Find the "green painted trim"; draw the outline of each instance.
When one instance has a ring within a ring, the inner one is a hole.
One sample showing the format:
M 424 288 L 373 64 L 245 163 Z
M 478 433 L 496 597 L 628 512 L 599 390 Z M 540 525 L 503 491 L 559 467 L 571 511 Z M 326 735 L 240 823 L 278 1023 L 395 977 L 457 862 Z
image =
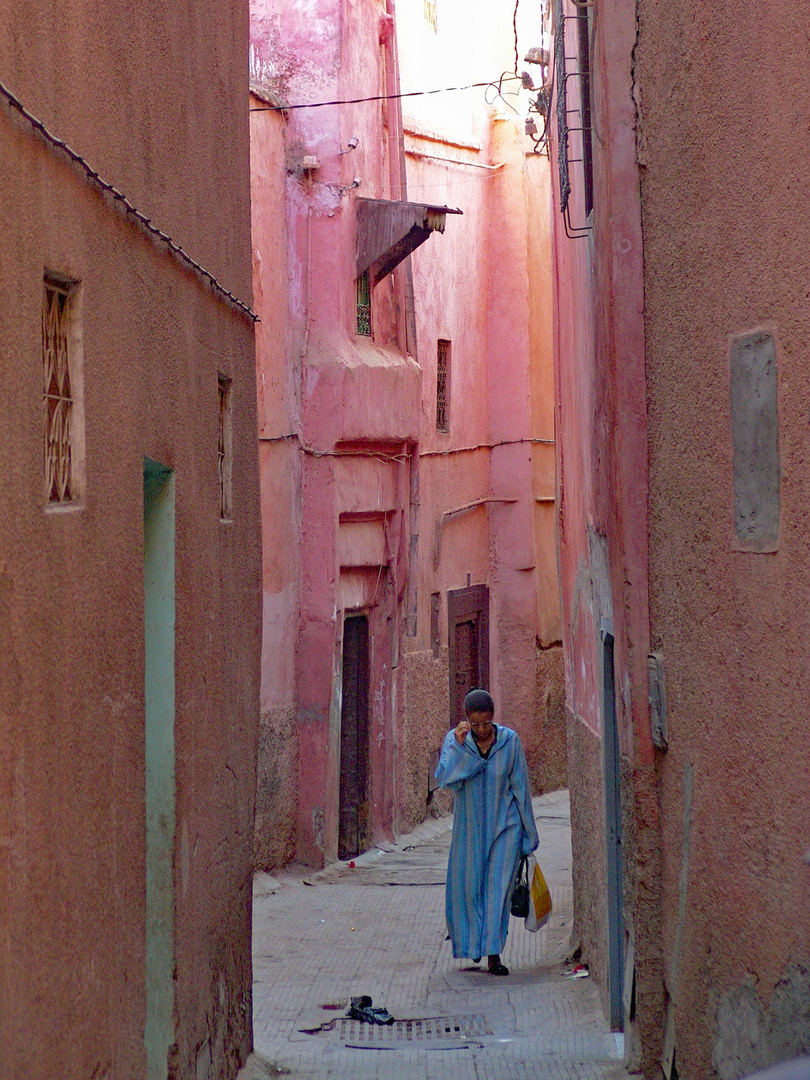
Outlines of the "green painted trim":
M 174 867 L 175 821 L 175 479 L 173 471 L 149 459 L 144 459 L 144 583 L 145 655 L 146 950 L 146 1018 L 144 1036 L 147 1061 L 147 1080 L 166 1080 L 168 1073 L 168 1052 L 174 1041 Z

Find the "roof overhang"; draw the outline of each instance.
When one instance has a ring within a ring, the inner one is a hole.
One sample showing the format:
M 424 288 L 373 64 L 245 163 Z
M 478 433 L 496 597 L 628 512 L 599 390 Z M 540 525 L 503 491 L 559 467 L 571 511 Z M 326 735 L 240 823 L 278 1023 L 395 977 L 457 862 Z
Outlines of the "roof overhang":
M 381 200 L 358 198 L 356 202 L 356 273 L 358 277 L 368 270 L 371 284 L 375 285 L 390 273 L 434 232 L 444 232 L 447 214 L 462 214 L 462 210 L 439 206 L 399 201 Z

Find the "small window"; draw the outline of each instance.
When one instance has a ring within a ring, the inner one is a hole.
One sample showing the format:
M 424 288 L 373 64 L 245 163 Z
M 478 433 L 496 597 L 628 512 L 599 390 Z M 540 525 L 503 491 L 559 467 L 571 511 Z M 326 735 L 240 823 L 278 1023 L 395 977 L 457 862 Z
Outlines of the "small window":
M 218 463 L 219 509 L 220 520 L 226 522 L 232 520 L 232 463 L 233 459 L 232 440 L 232 394 L 231 379 L 220 373 L 218 377 L 218 401 L 219 405 L 218 426 Z
M 451 344 L 450 340 L 438 340 L 437 345 L 437 387 L 436 410 L 436 427 L 439 432 L 449 432 L 449 377 Z
M 357 334 L 361 336 L 371 336 L 371 293 L 368 269 L 357 278 Z
M 74 503 L 82 496 L 83 458 L 84 446 L 80 387 L 80 338 L 76 324 L 78 283 L 47 275 L 44 279 L 42 318 L 43 397 L 44 425 L 44 462 L 46 502 L 49 507 Z

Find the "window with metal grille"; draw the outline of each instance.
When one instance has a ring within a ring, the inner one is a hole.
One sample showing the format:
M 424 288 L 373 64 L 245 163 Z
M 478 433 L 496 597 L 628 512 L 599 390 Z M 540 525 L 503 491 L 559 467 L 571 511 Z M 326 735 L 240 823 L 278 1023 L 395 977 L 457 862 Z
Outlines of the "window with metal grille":
M 232 394 L 231 379 L 220 373 L 218 377 L 218 402 L 219 406 L 218 427 L 218 473 L 219 495 L 219 515 L 221 521 L 232 521 Z
M 439 339 L 437 343 L 437 386 L 436 409 L 436 427 L 439 432 L 449 432 L 449 378 L 451 341 Z
M 585 6 L 577 9 L 577 34 L 580 75 L 580 108 L 581 122 L 585 215 L 589 215 L 593 207 L 593 162 L 591 96 L 590 32 L 589 12 Z
M 72 320 L 74 315 L 73 300 L 76 284 L 45 276 L 43 292 L 42 325 L 44 439 L 44 456 L 46 501 L 49 505 L 70 503 L 78 497 L 75 400 L 73 381 L 73 346 Z
M 368 269 L 357 278 L 357 334 L 363 336 L 371 336 L 371 293 Z

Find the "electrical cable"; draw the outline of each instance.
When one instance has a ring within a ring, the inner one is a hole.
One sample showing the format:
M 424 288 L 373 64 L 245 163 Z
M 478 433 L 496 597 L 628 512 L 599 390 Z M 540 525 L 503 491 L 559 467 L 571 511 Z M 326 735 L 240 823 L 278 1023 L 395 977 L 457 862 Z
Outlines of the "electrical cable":
M 517 115 L 519 115 L 518 110 L 510 103 L 506 101 L 505 92 L 502 88 L 503 80 L 514 80 L 516 77 L 504 71 L 501 75 L 497 83 L 494 82 L 487 84 L 487 90 L 492 89 L 496 91 L 494 98 L 491 101 L 485 92 L 485 104 L 492 105 L 497 98 L 501 98 L 504 104 Z M 512 96 L 519 97 L 519 93 L 508 92 Z
M 166 233 L 153 224 L 150 218 L 137 209 L 128 198 L 109 182 L 103 179 L 95 169 L 63 140 L 52 134 L 42 121 L 32 114 L 4 84 L 0 81 L 0 93 L 8 102 L 43 138 L 52 147 L 63 153 L 83 170 L 90 181 L 120 204 L 128 215 L 133 218 L 151 234 L 165 244 L 180 261 L 203 277 L 220 296 L 236 307 L 253 322 L 258 322 L 259 318 L 252 309 L 221 284 L 213 275 L 192 257 Z
M 514 49 L 515 59 L 514 76 L 519 77 L 518 69 L 519 63 L 518 38 L 517 23 L 517 17 L 520 0 L 516 0 L 513 16 Z
M 544 123 L 542 132 L 537 135 L 529 134 L 534 145 L 534 152 L 540 154 L 548 151 L 549 135 L 549 124 L 554 94 L 555 76 L 555 67 L 551 68 L 551 80 L 548 93 L 542 88 L 530 110 L 543 116 Z M 544 99 L 545 111 L 544 115 L 537 106 L 542 97 Z
M 512 80 L 520 76 L 502 75 L 497 84 L 493 81 L 481 82 L 458 86 L 439 88 L 433 90 L 413 91 L 387 95 L 379 95 L 354 99 L 343 99 L 306 103 L 282 105 L 268 105 L 250 108 L 249 112 L 274 111 L 285 112 L 289 110 L 304 109 L 392 100 L 421 96 L 433 95 L 446 92 L 463 91 L 476 88 L 487 87 L 497 87 L 499 95 L 501 85 L 505 79 Z

